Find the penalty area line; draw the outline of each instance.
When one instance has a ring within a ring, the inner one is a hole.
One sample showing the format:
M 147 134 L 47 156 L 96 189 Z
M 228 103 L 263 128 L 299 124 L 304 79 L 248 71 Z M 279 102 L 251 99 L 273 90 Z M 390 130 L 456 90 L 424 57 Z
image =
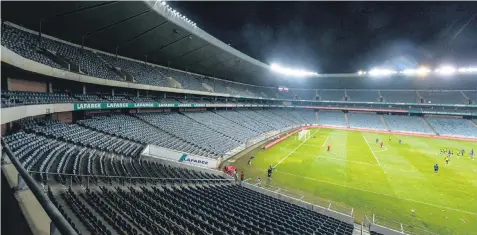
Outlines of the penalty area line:
M 379 166 L 380 166 L 380 164 L 377 157 L 376 156 L 374 152 L 370 146 L 367 140 L 364 136 L 362 136 L 369 148 L 371 152 Z
M 437 205 L 431 203 L 423 202 L 411 199 L 400 197 L 393 195 L 377 192 L 372 191 L 364 189 L 362 189 L 350 186 L 331 182 L 323 180 L 320 180 L 304 176 L 294 174 L 277 170 L 275 171 L 286 175 L 287 175 L 310 180 L 319 182 L 333 185 L 352 189 L 356 190 L 375 194 L 394 198 L 412 202 L 426 205 L 444 209 L 451 210 L 463 213 L 465 213 L 473 215 L 477 215 L 477 213 L 456 209 L 454 208 Z
M 306 140 L 301 143 L 294 149 L 288 154 L 277 163 L 273 168 L 275 168 L 280 164 L 287 158 L 292 154 L 299 148 L 308 141 L 308 139 Z M 320 130 L 322 129 L 319 129 L 317 130 L 313 133 L 313 135 Z
M 324 142 L 321 147 L 325 146 L 326 143 L 329 138 L 329 135 Z

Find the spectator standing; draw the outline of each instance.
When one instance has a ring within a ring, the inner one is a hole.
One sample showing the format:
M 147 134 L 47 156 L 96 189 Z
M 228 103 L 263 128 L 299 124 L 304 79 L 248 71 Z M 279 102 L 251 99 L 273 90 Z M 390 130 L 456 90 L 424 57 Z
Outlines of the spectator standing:
M 243 171 L 241 171 L 240 180 L 241 180 L 240 184 L 242 185 L 244 180 L 245 175 Z
M 235 180 L 235 184 L 237 184 L 238 180 L 238 175 L 236 170 L 233 175 Z

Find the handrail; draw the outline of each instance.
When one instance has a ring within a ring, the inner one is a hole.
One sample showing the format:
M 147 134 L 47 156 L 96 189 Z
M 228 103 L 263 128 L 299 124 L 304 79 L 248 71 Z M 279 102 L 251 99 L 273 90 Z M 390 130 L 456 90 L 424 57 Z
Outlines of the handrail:
M 40 204 L 43 208 L 54 224 L 62 235 L 77 235 L 76 231 L 72 227 L 63 216 L 35 181 L 29 174 L 14 155 L 6 142 L 1 138 L 2 149 L 6 154 L 10 160 L 17 170 L 19 174 L 30 190 L 35 196 L 38 200 Z
M 87 177 L 108 178 L 115 178 L 136 179 L 141 179 L 162 180 L 177 180 L 198 181 L 232 181 L 235 179 L 225 179 L 227 178 L 221 179 L 203 179 L 175 178 L 169 178 L 151 177 L 133 176 L 103 175 L 90 175 L 76 174 L 60 173 L 48 172 L 32 171 L 28 171 L 28 173 L 40 174 L 55 175 L 68 176 L 83 177 Z

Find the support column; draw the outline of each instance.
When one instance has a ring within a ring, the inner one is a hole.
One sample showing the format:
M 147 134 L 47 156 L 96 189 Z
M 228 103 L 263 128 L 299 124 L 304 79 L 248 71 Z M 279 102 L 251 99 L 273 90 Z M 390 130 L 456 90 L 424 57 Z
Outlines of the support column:
M 83 89 L 82 94 L 86 94 L 86 86 L 84 83 L 83 86 L 82 91 Z
M 115 91 L 113 87 L 112 92 L 112 96 L 116 95 L 115 94 L 114 95 Z
M 51 93 L 53 92 L 53 87 L 52 82 L 48 82 L 48 92 Z

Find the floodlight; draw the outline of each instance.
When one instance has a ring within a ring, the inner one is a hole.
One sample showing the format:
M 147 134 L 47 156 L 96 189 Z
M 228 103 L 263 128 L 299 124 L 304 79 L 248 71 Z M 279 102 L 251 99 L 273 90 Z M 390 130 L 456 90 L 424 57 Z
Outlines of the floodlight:
M 470 67 L 468 68 L 460 68 L 459 67 L 458 72 L 463 73 L 477 73 L 477 67 Z
M 270 69 L 273 71 L 287 75 L 292 76 L 304 77 L 307 76 L 318 76 L 318 74 L 316 72 L 306 71 L 302 69 L 293 69 L 281 67 L 280 65 L 273 63 L 270 65 Z
M 403 71 L 399 72 L 407 75 L 416 75 L 423 76 L 428 74 L 431 70 L 425 67 L 421 67 L 417 69 L 407 69 Z
M 454 67 L 450 66 L 443 66 L 435 70 L 438 73 L 442 75 L 451 75 L 455 73 L 456 69 Z
M 166 5 L 166 2 L 164 1 L 161 2 L 162 5 Z
M 385 76 L 397 73 L 396 71 L 388 69 L 375 68 L 371 70 L 370 69 L 369 74 L 372 76 Z

